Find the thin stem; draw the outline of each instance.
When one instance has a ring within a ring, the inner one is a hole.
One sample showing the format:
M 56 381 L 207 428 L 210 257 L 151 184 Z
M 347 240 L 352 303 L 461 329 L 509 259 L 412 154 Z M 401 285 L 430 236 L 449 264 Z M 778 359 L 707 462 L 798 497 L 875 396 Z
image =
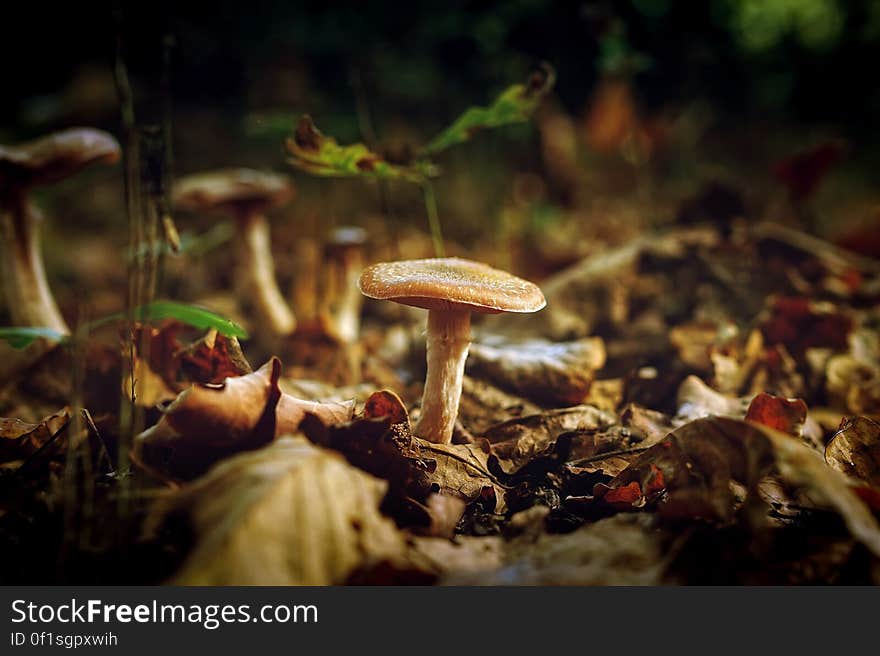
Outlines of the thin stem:
M 435 257 L 445 257 L 445 251 L 441 227 L 437 205 L 432 183 L 426 180 L 421 186 L 423 191 L 424 199 L 434 250 Z
M 135 254 L 145 247 L 141 238 L 141 221 L 139 159 L 139 136 L 135 128 L 135 116 L 133 96 L 124 57 L 122 31 L 122 8 L 116 8 L 117 34 L 114 73 L 125 140 L 123 151 L 125 194 L 125 200 L 128 223 L 129 253 Z M 122 371 L 123 381 L 128 377 L 130 381 L 129 398 L 120 406 L 120 436 L 117 460 L 117 470 L 121 473 L 117 512 L 124 523 L 128 513 L 130 486 L 128 478 L 125 474 L 129 463 L 129 452 L 137 421 L 134 332 L 136 319 L 135 310 L 139 303 L 139 294 L 141 287 L 141 268 L 142 258 L 134 256 L 128 261 L 126 309 L 125 349 L 128 353 L 128 371 Z
M 415 434 L 431 442 L 447 444 L 451 441 L 460 401 L 464 369 L 470 343 L 470 312 L 466 310 L 429 310 L 427 325 L 427 371 L 419 421 L 414 430 Z
M 252 306 L 259 324 L 266 327 L 273 336 L 283 336 L 292 333 L 296 326 L 296 319 L 278 287 L 275 272 L 270 243 L 269 226 L 265 217 L 258 213 L 242 215 L 239 220 L 238 253 L 239 257 L 237 279 L 240 286 L 239 297 L 248 301 Z
M 48 327 L 66 336 L 70 331 L 60 312 L 50 289 L 46 276 L 39 244 L 38 225 L 39 221 L 23 192 L 7 195 L 0 210 L 0 231 L 3 243 L 3 278 L 9 311 L 14 325 Z

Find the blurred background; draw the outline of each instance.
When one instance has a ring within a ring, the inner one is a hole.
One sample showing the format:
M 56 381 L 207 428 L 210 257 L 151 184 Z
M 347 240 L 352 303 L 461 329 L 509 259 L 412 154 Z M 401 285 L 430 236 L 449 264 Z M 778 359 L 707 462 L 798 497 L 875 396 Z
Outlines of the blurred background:
M 2 50 L 4 101 L 0 106 L 0 144 L 15 143 L 72 125 L 92 125 L 122 136 L 114 69 L 119 51 L 131 77 L 138 123 L 155 122 L 170 108 L 173 134 L 173 175 L 221 167 L 245 166 L 289 172 L 298 189 L 296 200 L 272 215 L 273 245 L 282 289 L 290 289 L 295 273 L 297 244 L 304 236 L 320 241 L 332 226 L 359 225 L 368 229 L 369 259 L 431 255 L 422 192 L 411 185 L 309 177 L 286 166 L 283 144 L 304 112 L 343 144 L 360 141 L 391 158 L 402 157 L 430 139 L 469 106 L 487 104 L 505 87 L 524 80 L 543 61 L 558 72 L 557 86 L 530 123 L 487 132 L 437 158 L 442 173 L 434 186 L 448 249 L 538 278 L 648 230 L 684 223 L 767 219 L 792 224 L 871 255 L 880 254 L 880 203 L 877 186 L 880 89 L 873 67 L 880 58 L 880 0 L 715 0 L 699 3 L 666 0 L 574 1 L 518 0 L 506 2 L 382 3 L 353 2 L 65 3 L 18 2 L 4 8 Z M 47 217 L 42 238 L 50 280 L 66 314 L 87 297 L 93 317 L 124 304 L 126 227 L 121 167 L 90 170 L 36 194 Z M 176 216 L 181 233 L 203 245 L 169 265 L 161 295 L 200 301 L 229 286 L 229 244 L 212 232 L 216 217 Z

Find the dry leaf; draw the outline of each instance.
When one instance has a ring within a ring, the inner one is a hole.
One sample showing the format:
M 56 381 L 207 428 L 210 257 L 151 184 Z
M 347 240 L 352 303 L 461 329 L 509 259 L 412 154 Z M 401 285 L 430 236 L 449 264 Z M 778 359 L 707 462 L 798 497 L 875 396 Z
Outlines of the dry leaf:
M 788 399 L 767 394 L 763 392 L 752 399 L 744 419 L 765 425 L 778 431 L 798 437 L 802 435 L 807 417 L 808 405 L 801 399 Z
M 759 482 L 767 475 L 776 474 L 783 483 L 802 489 L 814 500 L 838 513 L 853 536 L 864 544 L 876 555 L 880 555 L 880 526 L 844 476 L 828 467 L 816 453 L 792 437 L 761 425 L 723 417 L 713 417 L 694 421 L 677 429 L 665 439 L 641 455 L 600 493 L 630 485 L 634 480 L 645 492 L 655 487 L 654 498 L 659 500 L 658 512 L 669 518 L 731 521 L 737 501 L 730 484 L 736 481 L 744 486 L 747 494 L 756 491 Z M 662 475 L 663 488 L 656 491 L 657 471 Z
M 471 345 L 467 366 L 470 375 L 486 377 L 495 384 L 536 401 L 561 405 L 570 405 L 582 402 L 588 393 L 596 370 L 603 368 L 605 361 L 605 350 L 601 338 L 594 337 L 568 342 L 552 342 L 536 340 L 504 344 L 476 343 Z
M 492 453 L 498 458 L 505 473 L 512 473 L 536 457 L 548 455 L 552 452 L 560 436 L 566 434 L 587 434 L 591 436 L 600 431 L 610 427 L 617 422 L 614 416 L 595 407 L 581 405 L 527 416 L 507 421 L 490 428 L 483 435 L 492 446 Z
M 678 390 L 677 401 L 678 410 L 675 419 L 680 423 L 708 416 L 727 416 L 741 418 L 745 416 L 749 403 L 749 399 L 739 398 L 731 398 L 712 389 L 696 376 L 688 376 L 681 384 Z
M 21 459 L 31 455 L 46 444 L 52 436 L 66 425 L 70 419 L 70 409 L 66 407 L 36 423 L 28 423 L 16 418 L 0 418 L 0 462 L 5 462 Z
M 865 417 L 855 417 L 846 420 L 826 446 L 825 459 L 829 466 L 843 473 L 863 481 L 880 490 L 880 424 Z
M 307 436 L 315 442 L 343 453 L 350 462 L 370 473 L 389 481 L 394 495 L 425 504 L 431 494 L 448 495 L 469 503 L 479 499 L 484 501 L 494 510 L 503 511 L 506 487 L 497 474 L 492 472 L 489 464 L 490 454 L 487 444 L 434 444 L 413 436 L 405 422 L 392 425 L 388 417 L 381 419 L 360 419 L 346 425 L 327 427 L 315 426 L 313 422 L 304 422 L 303 429 Z
M 179 585 L 325 585 L 345 583 L 356 571 L 376 566 L 384 561 L 402 561 L 407 549 L 405 540 L 392 521 L 381 515 L 378 508 L 386 492 L 386 483 L 346 463 L 340 456 L 315 446 L 301 437 L 285 437 L 265 448 L 231 458 L 179 492 L 158 503 L 149 522 L 151 531 L 170 517 L 185 517 L 196 535 L 196 544 L 172 582 Z
M 166 408 L 159 422 L 136 437 L 132 457 L 135 462 L 161 476 L 176 480 L 188 480 L 203 473 L 218 460 L 241 451 L 256 449 L 282 435 L 295 433 L 307 413 L 315 415 L 326 424 L 342 423 L 351 419 L 354 404 L 309 402 L 282 393 L 278 385 L 281 368 L 280 360 L 273 358 L 257 371 L 244 376 L 227 378 L 222 385 L 194 385 L 184 391 Z
M 877 364 L 860 361 L 848 353 L 830 357 L 826 369 L 826 392 L 829 403 L 833 406 L 854 414 L 871 414 L 880 413 L 880 368 Z
M 478 435 L 483 433 L 494 425 L 515 418 L 538 413 L 541 409 L 532 402 L 504 391 L 484 381 L 475 379 L 465 375 L 463 379 L 462 392 L 459 409 L 459 419 L 469 430 Z

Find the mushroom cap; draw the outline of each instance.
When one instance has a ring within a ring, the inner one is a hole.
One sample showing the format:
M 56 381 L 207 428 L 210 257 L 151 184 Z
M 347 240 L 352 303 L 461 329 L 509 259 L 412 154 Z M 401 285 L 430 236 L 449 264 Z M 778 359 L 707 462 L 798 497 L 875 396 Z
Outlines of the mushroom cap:
M 291 181 L 286 175 L 244 168 L 236 168 L 199 173 L 184 177 L 177 181 L 174 193 L 174 202 L 177 207 L 191 211 L 223 210 L 230 211 L 264 211 L 284 204 L 293 197 L 294 189 Z
M 64 130 L 24 143 L 8 146 L 0 145 L 0 182 L 12 181 L 25 186 L 50 183 L 72 175 L 88 165 L 99 162 L 114 163 L 118 161 L 120 156 L 120 145 L 110 133 L 91 128 L 73 128 Z
M 528 313 L 538 311 L 546 305 L 545 297 L 537 285 L 506 272 L 491 267 L 485 264 L 461 258 L 433 258 L 374 264 L 364 270 L 359 281 L 359 289 L 367 297 L 384 300 L 390 300 L 403 304 L 433 310 L 467 310 L 480 313 L 494 313 L 507 312 Z
M 334 229 L 330 234 L 328 239 L 328 243 L 334 246 L 346 247 L 349 246 L 361 246 L 367 241 L 367 233 L 365 229 L 357 226 L 342 226 Z

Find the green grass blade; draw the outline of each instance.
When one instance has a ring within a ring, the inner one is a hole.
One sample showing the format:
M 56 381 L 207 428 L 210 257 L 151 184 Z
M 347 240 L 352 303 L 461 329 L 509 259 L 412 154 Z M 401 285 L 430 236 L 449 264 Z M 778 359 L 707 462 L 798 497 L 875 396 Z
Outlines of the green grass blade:
M 45 327 L 2 327 L 0 330 L 0 340 L 7 341 L 14 349 L 24 349 L 38 339 L 43 338 L 59 342 L 67 338 L 65 334 L 53 329 Z
M 136 320 L 141 321 L 172 319 L 199 329 L 215 329 L 224 336 L 245 339 L 249 337 L 248 333 L 240 325 L 209 310 L 198 306 L 171 301 L 156 301 L 143 306 L 139 306 L 134 309 L 134 316 Z M 115 313 L 89 323 L 89 330 L 93 330 L 106 324 L 124 320 L 126 315 L 122 313 Z

